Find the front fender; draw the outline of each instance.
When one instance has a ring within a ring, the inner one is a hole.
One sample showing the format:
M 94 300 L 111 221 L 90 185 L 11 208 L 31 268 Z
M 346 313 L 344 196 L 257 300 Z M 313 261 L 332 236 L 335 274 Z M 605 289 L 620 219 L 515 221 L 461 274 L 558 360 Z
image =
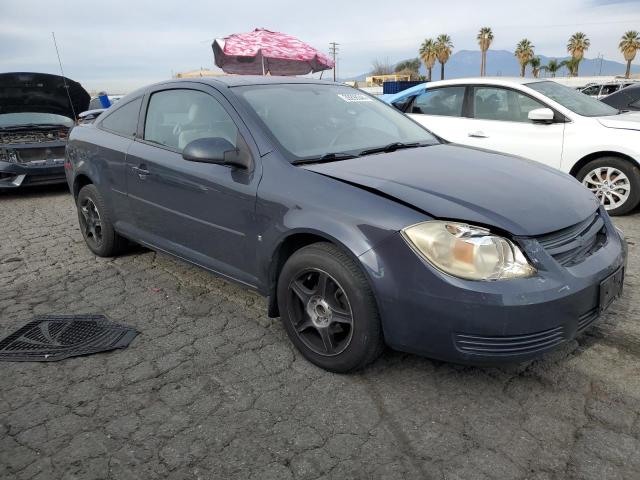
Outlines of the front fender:
M 595 154 L 600 153 L 604 156 L 621 155 L 625 156 L 633 160 L 636 164 L 640 164 L 640 131 L 626 130 L 602 127 L 603 132 L 598 130 L 598 135 L 593 135 L 588 143 L 580 140 L 577 135 L 571 142 L 571 133 L 565 133 L 565 137 L 564 148 L 562 158 L 561 170 L 567 172 L 571 172 L 576 164 L 586 157 L 595 158 Z
M 335 244 L 355 259 L 392 234 L 409 225 L 429 219 L 424 213 L 362 188 L 310 171 L 281 162 L 273 158 L 264 160 L 264 174 L 258 190 L 258 199 L 256 211 L 259 238 L 257 255 L 260 290 L 268 292 L 272 282 L 273 262 L 278 262 L 279 249 L 287 239 L 294 235 L 311 235 Z

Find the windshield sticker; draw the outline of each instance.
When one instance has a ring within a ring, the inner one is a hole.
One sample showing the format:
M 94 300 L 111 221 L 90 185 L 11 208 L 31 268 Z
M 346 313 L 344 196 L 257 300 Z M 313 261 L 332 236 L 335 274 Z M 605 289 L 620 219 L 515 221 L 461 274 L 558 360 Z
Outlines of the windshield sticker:
M 351 94 L 338 94 L 338 96 L 346 102 L 369 102 L 373 101 L 371 98 L 364 94 L 360 93 L 353 93 Z

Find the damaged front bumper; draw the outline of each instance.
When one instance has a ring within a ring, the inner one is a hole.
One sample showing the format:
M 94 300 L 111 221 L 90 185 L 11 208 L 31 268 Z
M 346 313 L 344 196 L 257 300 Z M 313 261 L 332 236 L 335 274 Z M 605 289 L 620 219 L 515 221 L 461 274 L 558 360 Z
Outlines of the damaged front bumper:
M 0 190 L 6 190 L 30 186 L 59 184 L 66 183 L 64 167 L 64 150 L 66 142 L 59 141 L 47 143 L 14 145 L 0 148 Z

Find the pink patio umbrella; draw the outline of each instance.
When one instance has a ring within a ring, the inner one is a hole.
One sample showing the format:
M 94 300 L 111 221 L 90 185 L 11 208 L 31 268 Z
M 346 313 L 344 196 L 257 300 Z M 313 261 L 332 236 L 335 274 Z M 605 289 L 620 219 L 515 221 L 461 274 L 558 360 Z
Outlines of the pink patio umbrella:
M 239 34 L 233 34 L 222 39 L 216 39 L 212 45 L 216 65 L 228 73 L 250 75 L 264 75 L 268 73 L 272 75 L 301 75 L 333 68 L 334 62 L 325 55 L 295 37 L 282 33 L 258 28 L 251 32 Z

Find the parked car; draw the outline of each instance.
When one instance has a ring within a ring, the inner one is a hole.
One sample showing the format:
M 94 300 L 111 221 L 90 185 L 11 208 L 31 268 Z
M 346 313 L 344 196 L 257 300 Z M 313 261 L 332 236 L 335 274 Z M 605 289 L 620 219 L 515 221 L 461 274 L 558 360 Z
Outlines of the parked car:
M 553 81 L 541 79 L 469 78 L 434 82 L 421 85 L 395 95 L 383 97 L 385 101 L 406 113 L 442 138 L 450 142 L 512 154 L 540 162 L 571 174 L 589 188 L 612 215 L 625 214 L 634 209 L 640 200 L 640 113 L 622 113 L 618 110 Z
M 625 88 L 602 99 L 601 101 L 609 105 L 614 108 L 624 111 L 640 111 L 640 83 Z
M 106 109 L 101 108 L 99 109 L 88 110 L 79 114 L 78 119 L 78 124 L 84 124 L 93 123 L 97 119 L 99 115 L 103 113 Z
M 90 102 L 87 109 L 90 110 L 95 110 L 104 109 L 104 107 L 99 96 L 94 96 L 96 97 L 91 97 Z M 112 105 L 118 102 L 125 95 L 107 95 L 109 101 Z
M 584 94 L 590 96 L 597 99 L 601 99 L 605 97 L 621 90 L 622 89 L 639 82 L 633 81 L 617 81 L 615 82 L 611 82 L 600 84 L 591 84 L 584 87 L 579 90 Z
M 62 183 L 66 182 L 64 171 L 64 153 L 67 136 L 75 121 L 75 114 L 85 110 L 89 102 L 89 95 L 78 82 L 55 75 L 36 73 L 17 72 L 0 74 L 0 190 L 14 189 L 18 187 Z
M 326 369 L 343 373 L 364 366 L 378 356 L 385 343 L 393 348 L 457 362 L 480 363 L 533 358 L 575 337 L 601 314 L 621 292 L 626 255 L 625 244 L 596 198 L 578 182 L 561 172 L 523 159 L 443 143 L 417 123 L 376 99 L 346 86 L 317 80 L 273 77 L 228 76 L 209 79 L 167 81 L 133 92 L 99 117 L 96 122 L 72 130 L 67 150 L 67 177 L 77 205 L 80 228 L 89 249 L 101 257 L 121 253 L 127 239 L 187 261 L 267 295 L 269 316 L 281 316 L 289 338 L 308 360 Z

